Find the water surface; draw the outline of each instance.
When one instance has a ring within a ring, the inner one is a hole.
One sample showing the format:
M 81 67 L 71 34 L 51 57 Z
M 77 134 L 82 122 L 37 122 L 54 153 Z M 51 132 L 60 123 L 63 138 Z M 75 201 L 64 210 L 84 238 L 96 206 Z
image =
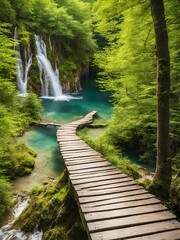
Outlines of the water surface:
M 13 186 L 14 192 L 18 194 L 22 194 L 30 191 L 33 186 L 41 185 L 46 182 L 53 178 L 57 178 L 64 168 L 64 164 L 62 159 L 56 139 L 56 135 L 57 127 L 33 126 L 24 136 L 19 139 L 24 142 L 37 153 L 35 168 L 31 174 L 27 176 L 19 178 L 13 182 Z M 84 116 L 89 112 L 95 110 L 97 111 L 97 115 L 95 118 L 95 122 L 106 122 L 110 120 L 112 112 L 112 104 L 108 101 L 109 97 L 109 94 L 100 92 L 94 80 L 87 80 L 82 83 L 83 89 L 77 94 L 73 94 L 73 98 L 69 101 L 55 101 L 52 99 L 41 99 L 44 107 L 43 117 L 43 121 L 52 121 L 60 123 L 66 123 L 80 118 Z M 95 138 L 104 132 L 104 128 L 98 130 L 96 129 L 92 129 L 89 131 L 91 137 Z

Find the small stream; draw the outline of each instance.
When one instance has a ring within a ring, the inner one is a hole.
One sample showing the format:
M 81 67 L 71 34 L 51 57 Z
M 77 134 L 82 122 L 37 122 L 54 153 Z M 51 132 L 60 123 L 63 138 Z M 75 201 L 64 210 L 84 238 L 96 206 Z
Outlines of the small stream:
M 26 234 L 20 230 L 12 229 L 13 222 L 19 217 L 22 212 L 28 205 L 29 197 L 25 197 L 19 196 L 18 199 L 18 203 L 13 209 L 10 217 L 8 218 L 10 219 L 7 224 L 0 228 L 0 240 L 8 240 L 12 239 L 17 240 L 41 240 L 43 232 L 36 229 L 35 228 L 33 234 Z

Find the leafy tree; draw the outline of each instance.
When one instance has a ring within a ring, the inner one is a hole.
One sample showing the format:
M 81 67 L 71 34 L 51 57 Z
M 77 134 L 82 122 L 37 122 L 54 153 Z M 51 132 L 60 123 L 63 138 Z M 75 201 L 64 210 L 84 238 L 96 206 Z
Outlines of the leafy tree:
M 19 133 L 28 122 L 32 121 L 33 117 L 36 119 L 39 118 L 39 113 L 35 112 L 40 109 L 40 104 L 34 98 L 30 96 L 32 105 L 36 110 L 28 109 L 28 113 L 24 108 L 24 112 L 19 111 L 23 108 L 20 103 L 18 97 L 18 93 L 15 84 L 17 83 L 13 82 L 16 75 L 16 63 L 17 59 L 15 57 L 16 52 L 14 49 L 15 41 L 8 37 L 10 25 L 4 24 L 0 24 L 0 140 L 1 144 L 0 145 L 0 215 L 2 215 L 8 208 L 11 203 L 10 199 L 11 197 L 11 189 L 9 181 L 10 178 L 18 176 L 22 174 L 29 174 L 34 166 L 34 154 L 26 147 L 18 143 L 16 138 Z M 30 113 L 33 116 L 29 117 Z
M 28 118 L 30 122 L 34 120 L 39 120 L 41 119 L 40 110 L 41 112 L 43 108 L 42 107 L 41 102 L 37 97 L 37 95 L 33 93 L 29 93 L 27 97 L 23 100 L 21 110 Z
M 6 209 L 6 206 L 10 205 L 12 201 L 11 187 L 10 186 L 6 179 L 0 175 L 0 216 L 1 216 L 5 213 Z

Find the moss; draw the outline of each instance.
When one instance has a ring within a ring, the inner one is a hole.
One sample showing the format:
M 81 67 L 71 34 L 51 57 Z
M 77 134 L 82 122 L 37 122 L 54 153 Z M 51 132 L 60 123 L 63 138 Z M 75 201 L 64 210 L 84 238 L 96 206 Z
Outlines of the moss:
M 59 239 L 63 240 L 67 239 L 78 240 L 86 240 L 87 238 L 86 234 L 82 226 L 79 214 L 78 207 L 74 198 L 73 191 L 69 182 L 66 174 L 64 174 L 58 182 L 51 182 L 42 189 L 33 188 L 31 199 L 31 201 L 28 207 L 14 223 L 13 228 L 19 228 L 26 232 L 33 232 L 36 225 L 43 230 L 43 240 L 47 239 L 50 240 L 59 240 Z

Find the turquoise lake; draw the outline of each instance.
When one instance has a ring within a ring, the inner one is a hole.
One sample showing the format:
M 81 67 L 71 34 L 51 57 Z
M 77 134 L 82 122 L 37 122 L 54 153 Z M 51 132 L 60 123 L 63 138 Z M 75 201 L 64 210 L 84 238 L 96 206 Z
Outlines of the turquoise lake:
M 28 144 L 37 154 L 35 168 L 31 174 L 27 176 L 19 178 L 13 182 L 13 188 L 15 193 L 22 194 L 30 191 L 34 186 L 41 185 L 46 182 L 50 179 L 58 177 L 63 170 L 64 166 L 63 162 L 56 139 L 56 127 L 33 126 L 24 135 L 20 140 Z M 75 120 L 84 116 L 89 112 L 93 110 L 97 110 L 97 115 L 95 118 L 94 122 L 106 122 L 110 120 L 112 113 L 112 106 L 109 100 L 109 94 L 102 92 L 100 92 L 95 81 L 93 80 L 84 80 L 82 84 L 82 90 L 79 92 L 81 93 L 70 95 L 75 98 L 68 101 L 55 101 L 51 99 L 41 99 L 44 107 L 43 117 L 43 121 L 51 121 L 60 123 L 64 123 Z M 95 137 L 103 133 L 103 129 L 97 130 L 90 130 L 89 134 Z

